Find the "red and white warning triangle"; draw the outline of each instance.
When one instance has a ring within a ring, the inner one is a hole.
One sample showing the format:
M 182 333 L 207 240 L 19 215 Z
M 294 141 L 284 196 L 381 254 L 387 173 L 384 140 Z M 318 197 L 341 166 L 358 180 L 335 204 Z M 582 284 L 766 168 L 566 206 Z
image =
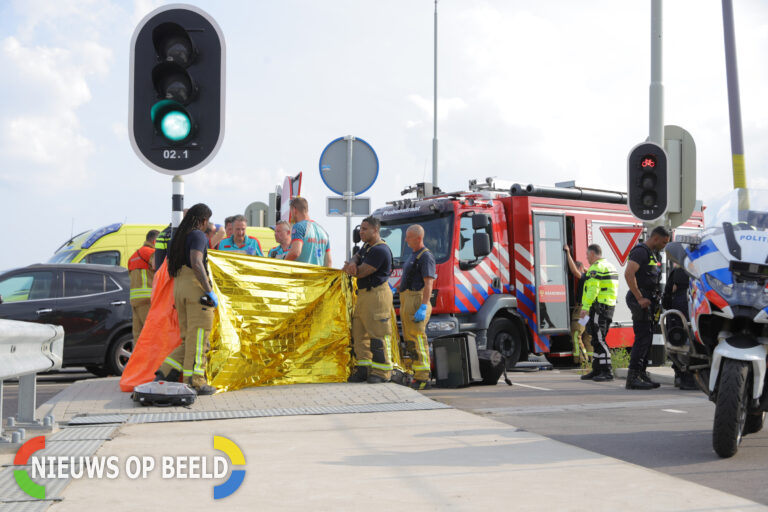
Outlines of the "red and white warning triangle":
M 631 250 L 635 245 L 642 231 L 643 227 L 621 227 L 616 226 L 612 227 L 599 227 L 602 233 L 612 251 L 622 266 L 626 263 L 629 254 Z

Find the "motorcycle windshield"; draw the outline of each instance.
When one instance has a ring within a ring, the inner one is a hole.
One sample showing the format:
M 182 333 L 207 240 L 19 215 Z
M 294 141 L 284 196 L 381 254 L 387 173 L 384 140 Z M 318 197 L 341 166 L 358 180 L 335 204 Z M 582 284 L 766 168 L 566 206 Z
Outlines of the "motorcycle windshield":
M 768 231 L 768 190 L 744 189 L 740 188 L 731 191 L 727 194 L 715 200 L 708 203 L 704 212 L 705 222 L 705 236 L 718 232 L 722 232 L 724 222 L 732 223 L 734 231 Z

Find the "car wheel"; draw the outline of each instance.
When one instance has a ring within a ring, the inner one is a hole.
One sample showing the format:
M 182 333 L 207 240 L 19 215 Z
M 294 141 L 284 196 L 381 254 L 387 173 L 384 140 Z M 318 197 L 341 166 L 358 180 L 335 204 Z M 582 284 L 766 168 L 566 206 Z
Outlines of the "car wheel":
M 109 349 L 106 363 L 106 366 L 110 374 L 121 376 L 132 353 L 134 341 L 132 334 L 127 333 L 120 336 L 112 342 Z

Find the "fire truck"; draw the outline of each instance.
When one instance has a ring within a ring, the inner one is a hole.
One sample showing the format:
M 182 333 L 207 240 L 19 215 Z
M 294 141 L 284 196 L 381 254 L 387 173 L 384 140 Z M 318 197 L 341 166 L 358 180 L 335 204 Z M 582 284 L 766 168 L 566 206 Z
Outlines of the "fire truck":
M 574 258 L 588 267 L 585 250 L 592 243 L 600 244 L 605 258 L 615 265 L 620 275 L 618 300 L 607 342 L 610 347 L 629 347 L 633 342 L 631 315 L 624 298 L 628 289 L 623 275 L 630 249 L 644 237 L 644 225 L 629 213 L 626 193 L 570 187 L 544 187 L 507 183 L 488 177 L 485 182 L 469 181 L 469 191 L 442 193 L 426 182 L 407 189 L 402 194 L 415 191 L 418 197 L 390 202 L 372 214 L 381 221 L 381 235 L 392 251 L 394 262 L 390 284 L 396 288 L 402 277 L 402 266 L 412 252 L 405 242 L 405 232 L 410 225 L 419 223 L 425 230 L 424 244 L 435 255 L 437 276 L 431 298 L 433 310 L 426 329 L 429 338 L 469 331 L 474 332 L 478 348 L 499 350 L 505 357 L 508 369 L 531 354 L 543 354 L 550 358 L 573 356 L 570 327 L 576 280 L 569 270 L 564 245 L 570 246 Z M 697 211 L 676 233 L 696 232 L 703 227 L 702 211 Z M 395 308 L 399 307 L 399 296 L 395 294 Z

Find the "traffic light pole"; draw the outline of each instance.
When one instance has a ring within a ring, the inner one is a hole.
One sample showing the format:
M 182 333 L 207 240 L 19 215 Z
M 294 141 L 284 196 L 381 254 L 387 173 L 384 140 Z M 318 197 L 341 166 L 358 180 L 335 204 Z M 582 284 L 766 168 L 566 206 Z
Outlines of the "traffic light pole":
M 651 11 L 651 81 L 649 95 L 649 141 L 660 145 L 664 144 L 664 90 L 662 81 L 663 61 L 663 29 L 662 0 L 652 0 Z
M 172 180 L 172 229 L 177 229 L 183 217 L 184 201 L 184 181 L 182 176 L 174 176 Z

